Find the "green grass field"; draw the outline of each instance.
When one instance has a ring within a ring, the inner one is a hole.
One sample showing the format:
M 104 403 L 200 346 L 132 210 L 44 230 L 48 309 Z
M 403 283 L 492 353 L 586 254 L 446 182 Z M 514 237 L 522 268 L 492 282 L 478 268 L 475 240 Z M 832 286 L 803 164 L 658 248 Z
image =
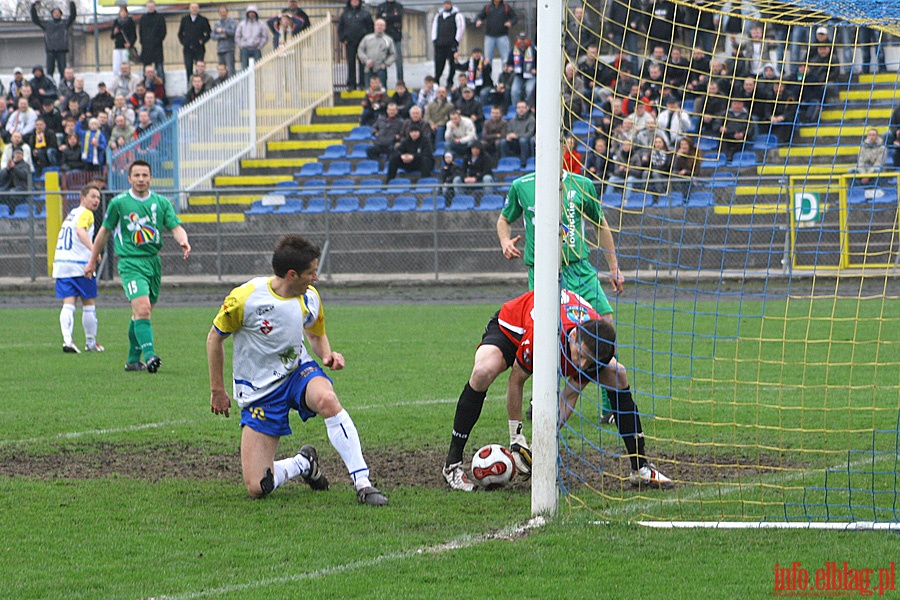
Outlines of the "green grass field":
M 124 373 L 126 309 L 100 308 L 102 354 L 73 356 L 60 353 L 57 309 L 3 309 L 0 384 L 12 392 L 0 406 L 0 598 L 507 598 L 590 597 L 703 598 L 759 598 L 773 595 L 773 565 L 799 562 L 812 572 L 829 561 L 848 561 L 856 568 L 883 568 L 896 556 L 896 534 L 850 532 L 651 530 L 626 523 L 622 519 L 772 515 L 819 479 L 793 476 L 800 456 L 824 467 L 846 462 L 848 450 L 872 448 L 872 428 L 897 430 L 897 330 L 838 331 L 820 320 L 805 324 L 803 307 L 770 304 L 755 311 L 768 319 L 714 318 L 727 307 L 678 305 L 678 311 L 652 312 L 647 307 L 619 308 L 620 358 L 630 366 L 641 409 L 657 416 L 645 419 L 649 451 L 673 459 L 672 465 L 707 464 L 697 456 L 743 457 L 759 464 L 777 454 L 780 468 L 734 479 L 735 469 L 722 467 L 723 481 L 684 482 L 671 492 L 631 492 L 609 483 L 597 493 L 579 485 L 561 502 L 559 518 L 524 533 L 516 529 L 530 518 L 529 488 L 524 484 L 493 493 L 462 494 L 446 491 L 439 473 L 452 422 L 455 401 L 469 373 L 474 349 L 494 305 L 334 306 L 324 289 L 332 346 L 347 357 L 347 369 L 334 375 L 337 393 L 355 421 L 378 483 L 392 503 L 385 510 L 359 506 L 320 420 L 294 424 L 294 435 L 282 441 L 282 455 L 294 454 L 303 443 L 316 444 L 333 485 L 323 494 L 293 481 L 262 501 L 249 500 L 240 481 L 237 421 L 210 414 L 204 340 L 216 308 L 160 307 L 153 316 L 158 349 L 165 362 L 159 374 Z M 873 484 L 862 474 L 845 488 L 885 491 L 873 497 L 841 499 L 848 506 L 896 506 L 896 456 L 876 459 L 879 475 Z M 507 443 L 503 378 L 493 386 L 468 450 L 490 442 Z M 783 339 L 876 335 L 885 342 L 881 349 L 813 344 L 800 359 Z M 611 429 L 597 432 L 587 398 L 565 437 L 571 448 L 576 430 L 613 453 L 618 445 Z M 820 365 L 849 359 L 871 364 L 859 370 Z M 865 328 L 878 326 L 875 318 L 859 319 Z M 859 302 L 847 302 L 848 319 Z M 872 392 L 871 375 L 883 384 Z

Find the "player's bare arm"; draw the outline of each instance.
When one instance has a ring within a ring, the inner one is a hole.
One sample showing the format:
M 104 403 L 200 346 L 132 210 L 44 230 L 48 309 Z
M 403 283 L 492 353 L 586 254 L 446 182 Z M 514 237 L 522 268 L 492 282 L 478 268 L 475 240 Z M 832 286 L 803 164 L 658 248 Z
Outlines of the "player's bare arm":
M 187 233 L 181 225 L 179 225 L 172 229 L 173 237 L 183 250 L 183 259 L 187 259 L 189 256 L 191 251 L 191 247 L 188 241 Z
M 108 242 L 110 234 L 110 230 L 101 225 L 101 226 L 95 237 L 91 255 L 84 269 L 84 276 L 89 279 L 94 277 L 99 257 Z
M 609 226 L 604 215 L 598 227 L 598 242 L 606 260 L 608 266 L 609 276 L 609 280 L 616 294 L 622 293 L 624 286 L 624 278 L 618 266 L 615 243 Z
M 330 345 L 327 335 L 318 336 L 307 331 L 306 333 L 310 348 L 321 360 L 323 366 L 327 366 L 332 370 L 340 370 L 344 368 L 345 364 L 345 360 L 342 354 L 332 351 Z
M 510 260 L 522 257 L 521 251 L 515 246 L 521 239 L 521 235 L 517 235 L 515 238 L 511 238 L 511 227 L 509 221 L 502 215 L 498 218 L 497 225 L 497 232 L 501 247 L 504 257 Z
M 525 382 L 530 378 L 530 374 L 525 371 L 516 360 L 514 363 L 509 376 L 507 390 L 507 411 L 509 420 L 522 421 L 522 408 Z
M 569 377 L 565 381 L 564 389 L 560 393 L 560 427 L 564 424 L 573 411 L 582 391 L 587 385 L 588 381 L 581 382 L 577 379 Z
M 226 336 L 221 335 L 216 328 L 212 327 L 208 335 L 206 343 L 210 384 L 210 399 L 211 411 L 215 414 L 223 414 L 227 419 L 231 405 L 231 400 L 225 389 L 223 374 L 225 352 L 224 348 Z

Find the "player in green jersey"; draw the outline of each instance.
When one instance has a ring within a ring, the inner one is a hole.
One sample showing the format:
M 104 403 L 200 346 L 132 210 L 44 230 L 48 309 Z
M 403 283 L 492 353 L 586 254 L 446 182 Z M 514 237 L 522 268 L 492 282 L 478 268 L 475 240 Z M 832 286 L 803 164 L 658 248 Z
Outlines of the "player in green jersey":
M 563 236 L 561 263 L 562 286 L 584 298 L 605 319 L 612 320 L 613 309 L 601 285 L 602 274 L 589 262 L 591 247 L 584 237 L 587 226 L 595 223 L 597 227 L 597 240 L 608 267 L 608 278 L 616 295 L 623 291 L 624 279 L 618 267 L 615 243 L 611 231 L 602 211 L 593 183 L 587 177 L 563 171 L 562 183 L 565 196 L 561 213 Z M 515 180 L 508 191 L 506 202 L 497 221 L 497 232 L 503 254 L 509 260 L 523 258 L 523 252 L 516 246 L 522 236 L 511 237 L 511 224 L 523 216 L 525 231 L 524 263 L 528 268 L 529 289 L 534 289 L 534 249 L 535 173 L 529 173 Z M 603 423 L 610 423 L 614 416 L 606 393 L 603 389 L 602 399 Z M 510 423 L 511 431 L 516 424 Z
M 187 259 L 191 250 L 187 235 L 170 201 L 165 197 L 150 191 L 152 176 L 150 163 L 137 159 L 129 167 L 127 177 L 132 189 L 116 196 L 109 204 L 103 223 L 97 234 L 91 256 L 84 270 L 86 277 L 93 278 L 98 258 L 112 234 L 114 241 L 114 250 L 118 260 L 118 271 L 125 294 L 131 304 L 132 314 L 128 334 L 130 343 L 126 371 L 147 371 L 155 374 L 162 362 L 155 349 L 151 319 L 151 312 L 158 299 L 161 281 L 161 263 L 158 254 L 163 242 L 161 227 L 170 230 L 183 251 L 183 258 Z

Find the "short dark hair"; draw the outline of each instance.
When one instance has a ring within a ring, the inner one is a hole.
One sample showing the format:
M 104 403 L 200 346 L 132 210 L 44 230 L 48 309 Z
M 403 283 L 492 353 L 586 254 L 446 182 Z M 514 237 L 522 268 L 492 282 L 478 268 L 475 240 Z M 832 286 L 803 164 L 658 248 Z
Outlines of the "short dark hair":
M 576 329 L 576 339 L 594 359 L 598 364 L 607 365 L 615 355 L 616 349 L 616 328 L 610 320 L 602 319 L 592 319 L 580 324 Z
M 312 262 L 321 257 L 321 250 L 319 246 L 299 235 L 289 234 L 280 238 L 276 243 L 272 261 L 273 273 L 278 277 L 285 277 L 290 269 L 300 273 L 308 269 Z
M 83 187 L 80 192 L 80 195 L 82 198 L 87 197 L 88 193 L 92 190 L 96 190 L 97 192 L 102 194 L 102 191 L 98 185 L 93 183 L 89 183 Z
M 128 168 L 128 176 L 130 177 L 132 174 L 133 168 L 137 166 L 142 166 L 147 167 L 152 176 L 152 168 L 150 164 L 146 161 L 138 159 L 131 163 Z

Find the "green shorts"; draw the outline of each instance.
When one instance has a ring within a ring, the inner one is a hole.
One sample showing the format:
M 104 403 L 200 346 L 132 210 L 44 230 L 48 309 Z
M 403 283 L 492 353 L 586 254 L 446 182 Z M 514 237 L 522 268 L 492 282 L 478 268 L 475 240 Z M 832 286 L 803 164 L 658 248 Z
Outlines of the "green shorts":
M 118 264 L 118 272 L 126 297 L 130 301 L 140 297 L 149 296 L 150 304 L 157 304 L 161 285 L 161 268 L 159 258 L 155 258 L 133 259 L 120 258 Z
M 583 298 L 602 316 L 613 313 L 612 307 L 605 293 L 602 288 L 597 269 L 588 260 L 583 260 L 567 265 L 561 265 L 561 274 L 564 288 L 576 293 Z M 534 267 L 529 267 L 528 275 L 529 283 L 529 289 L 534 289 Z

